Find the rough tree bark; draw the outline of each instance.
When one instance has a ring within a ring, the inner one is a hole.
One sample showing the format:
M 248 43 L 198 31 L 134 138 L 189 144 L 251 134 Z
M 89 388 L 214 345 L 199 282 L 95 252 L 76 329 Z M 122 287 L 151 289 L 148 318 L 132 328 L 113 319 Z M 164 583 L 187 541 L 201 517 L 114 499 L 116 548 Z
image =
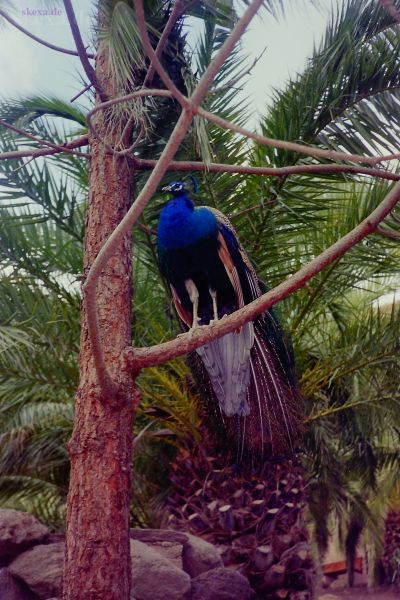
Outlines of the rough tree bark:
M 127 235 L 105 268 L 98 283 L 97 298 L 106 367 L 119 392 L 111 397 L 100 397 L 91 344 L 88 334 L 85 311 L 82 307 L 82 324 L 80 366 L 80 384 L 76 399 L 75 425 L 69 448 L 71 463 L 71 475 L 68 501 L 66 549 L 63 588 L 63 600 L 128 600 L 130 591 L 129 518 L 132 458 L 132 430 L 135 402 L 133 370 L 121 362 L 122 350 L 131 344 L 131 310 L 132 284 L 131 261 L 131 236 Z M 126 159 L 107 154 L 103 144 L 91 138 L 90 186 L 84 249 L 84 273 L 86 274 L 99 250 L 129 208 L 132 192 L 133 173 Z M 113 91 L 107 67 L 107 50 L 100 46 L 96 66 L 96 74 L 105 91 L 111 95 Z M 103 112 L 98 114 L 96 125 L 102 139 L 107 135 Z M 109 131 L 107 139 L 113 145 L 118 134 Z

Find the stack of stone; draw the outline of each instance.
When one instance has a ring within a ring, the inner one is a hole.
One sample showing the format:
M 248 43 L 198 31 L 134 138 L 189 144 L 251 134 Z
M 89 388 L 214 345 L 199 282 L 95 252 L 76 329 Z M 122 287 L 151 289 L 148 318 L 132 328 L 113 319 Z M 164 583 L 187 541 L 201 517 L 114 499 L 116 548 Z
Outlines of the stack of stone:
M 246 578 L 231 569 L 224 567 L 218 550 L 211 544 L 193 535 L 169 530 L 131 529 L 131 551 L 133 587 L 131 600 L 252 600 L 254 593 Z M 31 515 L 13 510 L 0 509 L 0 600 L 55 600 L 61 597 L 61 585 L 64 550 L 64 536 L 60 534 L 51 534 L 47 528 Z

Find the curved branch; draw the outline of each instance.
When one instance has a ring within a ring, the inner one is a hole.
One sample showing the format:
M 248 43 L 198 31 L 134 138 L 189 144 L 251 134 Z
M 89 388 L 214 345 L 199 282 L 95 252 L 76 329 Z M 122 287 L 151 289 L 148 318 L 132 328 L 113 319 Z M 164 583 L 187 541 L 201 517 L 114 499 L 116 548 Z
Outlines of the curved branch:
M 70 101 L 71 103 L 78 99 L 78 98 L 86 92 L 92 87 L 92 83 L 90 83 L 85 86 L 85 87 L 72 97 Z
M 376 233 L 384 237 L 385 237 L 399 241 L 400 239 L 400 233 L 395 231 L 389 230 L 383 227 L 378 226 L 375 231 L 375 233 Z
M 259 144 L 290 151 L 310 156 L 331 160 L 335 160 L 368 164 L 373 166 L 380 162 L 387 161 L 398 157 L 398 155 L 391 155 L 380 157 L 370 157 L 340 152 L 332 150 L 326 150 L 313 146 L 308 146 L 293 142 L 269 138 L 248 130 L 224 119 L 199 107 L 196 109 L 196 113 L 211 122 L 222 128 L 234 131 L 259 143 Z
M 400 183 L 397 183 L 375 210 L 355 228 L 332 245 L 286 280 L 268 292 L 232 314 L 214 324 L 202 327 L 173 340 L 147 348 L 127 348 L 125 353 L 126 359 L 135 364 L 135 368 L 141 368 L 155 366 L 189 352 L 242 326 L 270 308 L 277 303 L 303 287 L 312 278 L 333 262 L 339 258 L 368 235 L 374 232 L 378 226 L 393 209 L 400 200 Z
M 55 144 L 46 140 L 43 140 L 34 135 L 11 124 L 1 119 L 0 120 L 0 125 L 31 140 L 35 141 L 39 144 L 52 148 L 60 152 L 64 152 L 75 155 L 81 156 L 84 154 L 73 150 L 61 145 Z
M 400 23 L 400 14 L 396 8 L 391 0 L 378 0 L 378 1 L 391 17 L 395 20 Z
M 285 177 L 298 174 L 321 174 L 344 173 L 362 174 L 378 178 L 396 181 L 400 180 L 400 174 L 390 172 L 384 170 L 352 165 L 336 164 L 296 165 L 285 167 L 256 167 L 240 165 L 235 165 L 219 163 L 210 163 L 206 165 L 202 162 L 194 161 L 171 161 L 166 171 L 175 171 L 188 172 L 195 171 L 232 173 L 252 175 L 262 175 L 274 177 Z M 131 158 L 137 170 L 153 169 L 158 161 L 148 159 L 140 159 L 134 156 Z
M 19 24 L 9 15 L 5 11 L 0 8 L 0 15 L 5 19 L 17 29 L 32 39 L 41 44 L 47 47 L 56 51 L 74 56 L 79 56 L 77 51 L 67 49 L 57 46 L 38 37 L 23 27 Z M 85 52 L 86 56 L 92 59 L 96 56 Z
M 189 104 L 188 98 L 181 93 L 178 89 L 161 64 L 158 55 L 154 50 L 151 44 L 148 34 L 145 19 L 143 4 L 142 0 L 133 0 L 138 27 L 141 37 L 143 48 L 150 61 L 150 69 L 152 65 L 157 72 L 167 89 L 171 91 L 176 100 L 180 103 L 182 107 L 188 108 Z
M 0 153 L 0 160 L 8 160 L 29 157 L 36 158 L 42 156 L 49 156 L 64 152 L 68 152 L 69 150 L 88 145 L 88 135 L 83 135 L 61 146 L 58 146 L 54 148 L 48 148 L 33 150 L 27 150 L 9 151 Z M 84 158 L 90 158 L 91 154 L 82 152 L 78 155 Z
M 157 58 L 161 58 L 163 52 L 170 34 L 177 21 L 180 17 L 188 8 L 183 4 L 182 0 L 176 0 L 174 4 L 170 15 L 166 25 L 162 33 L 156 48 L 155 53 Z M 147 83 L 153 77 L 155 69 L 154 64 L 151 62 L 143 83 L 143 87 L 146 87 Z
M 76 19 L 71 0 L 64 0 L 64 5 L 72 33 L 76 46 L 78 55 L 80 59 L 83 68 L 89 80 L 93 85 L 98 93 L 101 100 L 103 101 L 107 100 L 107 95 L 103 89 L 97 78 L 95 71 L 89 61 L 86 53 L 86 49 L 83 42 L 78 24 Z
M 120 151 L 116 150 L 106 143 L 104 139 L 99 137 L 92 120 L 95 114 L 101 110 L 103 110 L 139 97 L 155 96 L 168 97 L 173 97 L 173 93 L 168 90 L 150 89 L 143 88 L 131 93 L 130 94 L 108 100 L 97 105 L 87 114 L 86 119 L 89 128 L 94 137 L 100 141 L 104 145 L 108 152 L 118 155 L 124 155 L 131 151 L 132 148 Z

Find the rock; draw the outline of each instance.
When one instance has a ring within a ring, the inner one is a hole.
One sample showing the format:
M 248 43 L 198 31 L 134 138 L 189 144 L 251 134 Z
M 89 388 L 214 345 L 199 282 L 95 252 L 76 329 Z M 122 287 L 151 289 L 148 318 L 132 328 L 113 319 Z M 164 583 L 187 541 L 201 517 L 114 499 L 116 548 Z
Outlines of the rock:
M 178 568 L 169 560 L 165 558 L 158 552 L 149 546 L 138 540 L 130 540 L 130 545 L 132 568 L 132 599 L 141 600 L 183 600 L 185 596 L 190 590 L 191 582 L 190 577 L 184 572 Z
M 8 564 L 13 558 L 34 544 L 40 543 L 48 536 L 49 532 L 48 528 L 31 515 L 27 513 L 9 509 L 0 509 L 0 566 Z
M 38 545 L 20 555 L 9 565 L 9 569 L 12 574 L 22 579 L 35 594 L 41 599 L 46 600 L 51 597 L 60 593 L 64 553 L 64 544 L 60 542 L 55 544 L 43 545 Z
M 202 573 L 218 567 L 223 567 L 223 563 L 220 554 L 215 546 L 202 539 L 189 534 L 187 534 L 188 541 L 183 545 L 182 552 L 182 562 L 183 570 L 192 577 L 196 577 Z
M 156 542 L 165 541 L 183 544 L 187 542 L 189 535 L 185 533 L 179 532 L 173 530 L 161 529 L 152 529 L 130 528 L 130 537 L 145 543 L 151 543 Z
M 7 568 L 0 568 L 0 596 L 1 600 L 36 600 L 36 596 L 33 595 L 27 586 L 23 583 L 14 578 Z
M 235 571 L 224 567 L 220 567 L 202 573 L 192 580 L 192 591 L 191 600 L 250 600 L 255 598 L 255 594 L 246 578 Z
M 182 569 L 182 545 L 188 541 L 188 535 L 177 532 L 166 530 L 146 529 L 130 529 L 130 535 L 131 539 L 135 539 L 140 541 L 151 547 L 165 558 L 171 561 L 177 568 Z

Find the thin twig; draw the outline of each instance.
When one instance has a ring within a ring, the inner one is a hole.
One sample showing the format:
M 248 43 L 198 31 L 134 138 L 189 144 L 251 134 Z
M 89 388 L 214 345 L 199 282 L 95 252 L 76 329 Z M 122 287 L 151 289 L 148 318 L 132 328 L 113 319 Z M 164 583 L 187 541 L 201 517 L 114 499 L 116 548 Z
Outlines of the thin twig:
M 39 144 L 58 150 L 60 152 L 64 152 L 75 155 L 81 156 L 84 154 L 71 149 L 70 149 L 63 145 L 55 144 L 51 142 L 40 138 L 5 121 L 0 118 L 0 125 L 31 140 L 35 141 Z
M 384 157 L 371 157 L 345 153 L 332 150 L 326 150 L 313 146 L 308 146 L 297 143 L 269 138 L 248 130 L 238 125 L 224 119 L 199 107 L 195 112 L 200 116 L 224 129 L 231 130 L 255 141 L 262 145 L 264 145 L 315 157 L 324 158 L 330 160 L 335 160 L 369 164 L 374 166 L 378 163 L 390 160 L 397 157 L 397 155 L 388 155 Z
M 396 8 L 391 0 L 378 0 L 378 1 L 388 13 L 392 18 L 398 22 L 400 22 L 400 14 Z
M 84 135 L 63 145 L 52 148 L 48 148 L 33 150 L 27 150 L 9 151 L 0 153 L 0 160 L 8 160 L 28 157 L 37 158 L 41 156 L 49 156 L 64 152 L 68 152 L 69 150 L 88 145 L 88 136 Z M 89 158 L 91 157 L 90 153 L 83 153 L 83 152 L 78 155 L 84 158 Z
M 128 360 L 135 364 L 136 368 L 155 366 L 189 352 L 219 337 L 235 330 L 264 312 L 280 301 L 302 288 L 312 278 L 333 262 L 339 258 L 368 235 L 374 232 L 378 226 L 400 201 L 400 183 L 397 183 L 375 210 L 355 228 L 332 245 L 286 280 L 268 292 L 232 314 L 214 324 L 202 327 L 173 340 L 147 348 L 130 348 L 126 350 L 126 356 Z
M 226 83 L 217 88 L 213 88 L 209 91 L 214 94 L 218 94 L 223 92 L 228 89 L 232 88 L 234 86 L 247 75 L 250 75 L 254 68 L 265 53 L 267 49 L 266 46 L 259 56 L 255 58 L 249 68 L 239 74 L 237 77 L 233 78 Z
M 87 56 L 86 51 L 76 19 L 71 0 L 63 0 L 66 12 L 79 57 L 83 68 L 89 80 L 98 93 L 100 98 L 103 102 L 107 100 L 107 95 L 100 84 L 98 80 L 94 69 L 90 63 Z
M 87 320 L 88 330 L 93 348 L 97 348 L 102 355 L 96 298 L 97 281 L 103 269 L 126 233 L 131 229 L 150 200 L 186 134 L 193 119 L 192 102 L 194 107 L 201 102 L 210 87 L 215 76 L 238 41 L 264 0 L 253 0 L 244 13 L 225 42 L 204 73 L 190 100 L 190 110 L 184 109 L 181 114 L 167 143 L 154 169 L 140 193 L 130 209 L 100 250 L 89 271 L 83 289 Z M 143 7 L 140 0 L 135 0 L 136 15 L 141 14 L 143 19 Z M 162 78 L 160 71 L 165 72 L 159 63 L 157 70 Z M 146 27 L 144 22 L 144 37 L 148 39 Z
M 57 46 L 38 37 L 23 27 L 19 24 L 9 15 L 5 11 L 0 8 L 0 15 L 16 28 L 23 33 L 32 39 L 41 44 L 49 48 L 57 51 L 63 53 L 75 56 L 79 56 L 78 52 L 74 50 L 67 49 Z M 91 59 L 95 58 L 95 54 L 86 53 L 85 51 L 86 56 Z
M 163 82 L 167 89 L 171 91 L 176 100 L 180 103 L 183 108 L 188 108 L 188 98 L 180 92 L 163 67 L 157 55 L 152 46 L 148 35 L 142 0 L 133 0 L 138 28 L 141 36 L 143 48 L 151 63 Z
M 171 161 L 167 169 L 168 171 L 195 172 L 199 171 L 204 172 L 221 172 L 251 175 L 262 175 L 276 177 L 286 177 L 292 175 L 347 173 L 361 174 L 394 181 L 400 180 L 400 174 L 394 173 L 380 169 L 351 165 L 335 164 L 296 165 L 285 167 L 256 167 L 241 165 L 235 165 L 219 163 L 210 163 L 206 165 L 202 162 L 196 161 Z M 140 159 L 136 157 L 131 157 L 131 159 L 138 170 L 153 169 L 158 161 L 150 159 Z
M 400 153 L 393 153 L 395 154 L 390 154 L 379 157 L 376 157 L 373 164 L 378 164 L 382 162 L 387 162 L 393 160 L 399 160 L 400 158 Z
M 173 6 L 171 13 L 157 45 L 155 52 L 156 58 L 161 58 L 162 54 L 164 50 L 169 36 L 171 32 L 177 21 L 186 9 L 185 5 L 183 4 L 182 0 L 176 0 Z M 143 87 L 147 87 L 146 86 L 153 76 L 155 69 L 153 63 L 151 62 L 143 83 Z
M 87 91 L 92 87 L 92 83 L 89 83 L 70 100 L 71 103 L 75 101 L 76 100 Z
M 145 233 L 146 233 L 147 236 L 157 236 L 157 231 L 141 223 L 137 223 L 137 228 Z
M 400 218 L 392 212 L 390 216 L 391 216 L 391 217 L 396 223 L 400 223 Z
M 328 408 L 306 418 L 304 421 L 305 424 L 324 418 L 351 408 L 368 404 L 382 402 L 382 397 L 363 400 L 351 401 L 341 406 L 333 407 Z
M 375 233 L 395 240 L 400 240 L 400 233 L 395 231 L 388 230 L 383 227 L 378 226 L 376 229 Z
M 172 93 L 168 90 L 152 89 L 145 89 L 143 88 L 124 96 L 105 101 L 97 105 L 87 114 L 86 119 L 89 128 L 93 136 L 101 142 L 107 150 L 109 152 L 118 155 L 122 152 L 111 147 L 98 133 L 93 123 L 93 118 L 95 114 L 101 110 L 103 110 L 139 97 L 155 96 L 168 97 L 172 97 Z M 127 154 L 126 150 L 121 153 Z
M 193 106 L 193 95 L 190 100 L 190 110 L 194 110 L 197 114 L 223 128 L 234 131 L 254 140 L 261 144 L 311 156 L 326 159 L 369 164 L 374 166 L 382 162 L 386 162 L 400 157 L 400 153 L 382 156 L 364 156 L 323 149 L 315 146 L 307 146 L 288 141 L 269 138 L 248 130 L 211 113 L 200 107 Z M 97 135 L 90 120 L 96 112 L 119 103 L 123 103 L 140 96 L 155 95 L 169 97 L 175 97 L 171 90 L 147 89 L 140 89 L 130 94 L 113 99 L 98 105 L 88 114 L 87 118 L 93 134 Z M 264 169 L 265 173 L 257 172 L 261 174 L 278 174 L 276 169 L 265 167 L 252 167 L 225 165 L 214 163 L 214 172 L 226 170 L 230 172 L 252 173 L 257 174 L 250 169 Z M 175 161 L 176 170 L 187 171 L 192 170 L 199 171 L 207 169 L 202 162 L 186 161 L 179 162 Z M 322 172 L 340 172 L 342 166 L 344 172 L 355 172 L 364 173 L 364 169 L 349 167 L 349 169 L 344 165 L 331 165 L 332 171 L 328 170 L 329 165 L 318 165 Z M 378 176 L 384 179 L 398 180 L 397 174 L 377 169 L 373 172 L 367 169 L 364 174 Z M 156 161 L 136 159 L 138 168 L 153 168 Z M 293 169 L 292 173 L 296 173 L 296 169 L 304 167 L 293 166 L 281 168 L 281 177 L 292 172 L 285 173 L 285 169 Z M 306 172 L 315 173 L 313 165 L 307 166 Z M 186 106 L 189 102 L 189 98 L 183 96 Z M 193 165 L 193 169 L 189 168 L 189 164 Z M 267 169 L 271 169 L 271 173 L 267 173 Z M 115 151 L 110 148 L 111 153 Z M 171 166 L 170 170 L 174 170 Z
M 132 144 L 127 148 L 118 151 L 115 153 L 119 156 L 125 156 L 132 153 L 139 144 L 145 137 L 146 132 L 144 119 L 141 119 L 140 124 L 140 129 L 138 134 L 136 138 Z M 127 128 L 125 127 L 118 144 L 119 145 L 127 134 Z M 128 125 L 130 121 L 129 118 Z

